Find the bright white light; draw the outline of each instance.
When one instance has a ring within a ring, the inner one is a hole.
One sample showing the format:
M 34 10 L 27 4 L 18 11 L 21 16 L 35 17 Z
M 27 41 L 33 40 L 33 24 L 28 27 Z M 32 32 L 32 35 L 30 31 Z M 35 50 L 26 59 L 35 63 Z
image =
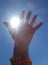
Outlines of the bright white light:
M 12 19 L 11 17 L 10 23 L 13 28 L 18 28 L 20 24 L 20 21 L 18 17 L 13 17 Z

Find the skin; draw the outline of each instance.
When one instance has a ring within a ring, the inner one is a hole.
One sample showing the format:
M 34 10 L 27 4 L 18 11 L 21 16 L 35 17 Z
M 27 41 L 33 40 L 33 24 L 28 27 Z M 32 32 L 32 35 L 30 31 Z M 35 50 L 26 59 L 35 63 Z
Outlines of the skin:
M 35 26 L 33 27 L 34 24 L 37 18 L 37 15 L 35 15 L 31 21 L 30 20 L 30 18 L 32 13 L 33 12 L 29 11 L 25 19 L 24 18 L 25 11 L 22 11 L 20 15 L 20 21 L 22 25 L 18 28 L 18 33 L 16 29 L 12 28 L 13 27 L 9 24 L 11 23 L 5 22 L 4 23 L 4 24 L 7 28 L 11 35 L 14 41 L 14 51 L 13 56 L 19 56 L 20 55 L 29 57 L 28 50 L 29 45 L 32 39 L 35 32 L 42 26 L 42 22 L 41 22 Z M 30 23 L 28 22 L 30 21 Z

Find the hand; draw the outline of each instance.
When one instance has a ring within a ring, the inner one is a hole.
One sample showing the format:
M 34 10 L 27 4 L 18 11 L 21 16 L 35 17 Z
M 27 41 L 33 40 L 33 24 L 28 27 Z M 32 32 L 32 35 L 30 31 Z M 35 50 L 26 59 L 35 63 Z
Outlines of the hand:
M 33 38 L 34 33 L 41 27 L 42 23 L 41 21 L 38 25 L 37 25 L 33 27 L 34 24 L 37 18 L 37 15 L 34 16 L 30 23 L 29 24 L 30 18 L 30 17 L 32 13 L 33 12 L 29 11 L 24 22 L 24 15 L 25 11 L 22 11 L 20 16 L 20 20 L 22 24 L 19 29 L 19 32 L 17 34 L 16 30 L 13 29 L 9 23 L 5 22 L 4 23 L 5 25 L 8 29 L 11 35 L 14 40 L 15 44 L 14 54 L 18 54 L 17 53 L 20 54 L 22 51 L 24 55 L 24 51 L 26 54 L 28 51 L 28 47 L 32 38 Z M 18 50 L 17 51 L 17 49 L 18 49 Z M 20 53 L 18 53 L 18 52 L 19 52 Z

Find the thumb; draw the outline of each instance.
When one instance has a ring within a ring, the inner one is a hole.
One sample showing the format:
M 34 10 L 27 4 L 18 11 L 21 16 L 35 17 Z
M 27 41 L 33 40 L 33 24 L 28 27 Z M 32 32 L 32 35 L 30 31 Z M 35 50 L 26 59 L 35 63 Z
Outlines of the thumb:
M 4 26 L 5 25 L 8 29 L 10 25 L 8 22 L 3 22 Z
M 13 39 L 16 38 L 14 36 L 14 32 L 10 24 L 11 23 L 5 22 L 2 23 L 7 27 L 7 28 Z

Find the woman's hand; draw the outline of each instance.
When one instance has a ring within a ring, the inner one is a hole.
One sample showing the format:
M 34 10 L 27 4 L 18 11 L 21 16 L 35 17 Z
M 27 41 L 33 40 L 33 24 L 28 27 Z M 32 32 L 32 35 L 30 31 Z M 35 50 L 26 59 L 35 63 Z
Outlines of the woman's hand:
M 25 53 L 28 51 L 28 47 L 31 40 L 32 39 L 34 34 L 41 26 L 42 25 L 42 22 L 41 22 L 37 25 L 33 27 L 34 24 L 37 18 L 37 15 L 34 16 L 33 19 L 30 21 L 30 18 L 32 13 L 31 11 L 28 12 L 27 16 L 26 16 L 26 19 L 24 20 L 24 13 L 25 13 L 25 11 L 23 11 L 21 12 L 20 19 L 22 25 L 19 28 L 18 32 L 16 32 L 16 29 L 13 29 L 12 26 L 8 23 L 7 22 L 4 22 L 5 25 L 8 29 L 12 37 L 14 39 L 14 42 L 15 42 L 15 50 L 14 50 L 15 54 L 18 52 L 22 53 L 21 52 L 24 52 L 25 51 Z M 17 48 L 18 50 L 16 50 Z M 18 51 L 16 52 L 16 51 Z M 30 22 L 30 23 L 29 23 Z M 24 53 L 23 53 L 24 54 Z

